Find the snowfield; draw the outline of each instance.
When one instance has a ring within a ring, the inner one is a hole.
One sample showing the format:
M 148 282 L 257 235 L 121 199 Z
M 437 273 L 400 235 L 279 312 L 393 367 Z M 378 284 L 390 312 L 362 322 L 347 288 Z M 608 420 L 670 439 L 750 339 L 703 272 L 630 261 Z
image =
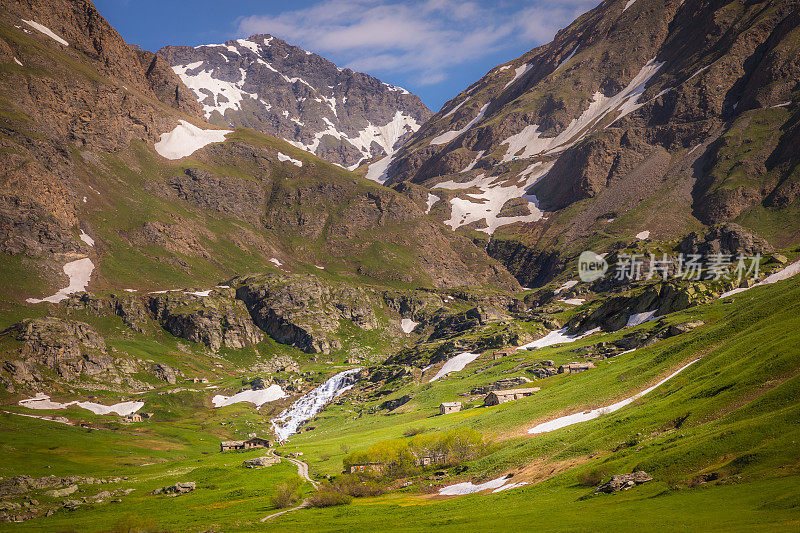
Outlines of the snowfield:
M 479 121 L 483 119 L 485 112 L 489 105 L 487 102 L 479 111 L 477 116 L 462 128 L 459 130 L 445 132 L 431 140 L 429 144 L 435 145 L 439 145 L 448 143 L 468 130 Z
M 144 406 L 144 402 L 140 401 L 131 401 L 123 402 L 108 406 L 92 402 L 71 401 L 73 402 L 63 403 L 52 401 L 48 395 L 43 393 L 38 393 L 33 398 L 25 399 L 18 401 L 19 405 L 30 409 L 41 410 L 56 410 L 65 409 L 71 406 L 75 405 L 99 415 L 106 415 L 115 413 L 121 416 L 126 416 L 135 413 Z
M 654 315 L 658 310 L 653 310 L 640 313 L 633 314 L 629 316 L 628 320 L 625 327 L 631 327 L 636 326 L 641 324 L 655 319 Z
M 401 328 L 403 332 L 407 334 L 412 332 L 416 327 L 419 323 L 407 318 L 403 318 L 401 321 Z
M 65 46 L 69 46 L 69 43 L 51 30 L 47 27 L 34 21 L 22 19 L 22 21 L 46 35 L 56 41 Z
M 95 243 L 95 241 L 81 229 L 80 232 L 79 238 L 88 245 L 93 247 Z
M 481 354 L 477 354 L 466 352 L 457 355 L 449 359 L 445 363 L 435 376 L 429 380 L 429 383 L 437 380 L 452 372 L 462 371 L 466 365 L 478 358 Z
M 439 495 L 448 496 L 454 496 L 471 494 L 485 490 L 491 489 L 495 489 L 495 491 L 505 485 L 510 478 L 509 476 L 502 476 L 502 477 L 477 485 L 470 482 L 465 482 L 440 488 L 439 491 Z
M 568 335 L 566 327 L 559 330 L 552 331 L 543 337 L 537 340 L 517 348 L 519 350 L 530 350 L 543 348 L 558 344 L 573 342 L 600 331 L 600 328 L 595 328 L 578 335 Z
M 25 302 L 35 304 L 46 302 L 57 303 L 67 298 L 71 294 L 84 291 L 90 280 L 94 267 L 90 258 L 85 258 L 70 262 L 64 265 L 63 270 L 69 279 L 69 285 L 53 295 L 42 299 L 28 298 Z
M 279 161 L 284 162 L 290 162 L 296 166 L 298 167 L 302 167 L 303 165 L 302 161 L 297 160 L 290 157 L 278 151 L 277 156 Z
M 682 367 L 654 385 L 632 396 L 621 401 L 608 406 L 570 415 L 565 416 L 546 422 L 539 424 L 528 430 L 528 434 L 536 434 L 550 432 L 571 425 L 591 420 L 597 418 L 602 415 L 614 412 L 629 404 L 654 390 L 699 360 L 697 359 Z
M 222 395 L 217 395 L 212 398 L 212 402 L 215 408 L 218 408 L 242 402 L 248 402 L 253 404 L 257 407 L 261 407 L 263 404 L 283 398 L 287 396 L 279 385 L 273 384 L 265 389 L 255 390 L 246 390 L 229 397 Z
M 225 138 L 233 130 L 218 130 L 214 129 L 204 130 L 182 119 L 179 124 L 170 132 L 162 134 L 159 141 L 154 146 L 155 150 L 163 157 L 167 159 L 174 160 L 180 159 L 189 155 L 211 143 L 223 142 Z

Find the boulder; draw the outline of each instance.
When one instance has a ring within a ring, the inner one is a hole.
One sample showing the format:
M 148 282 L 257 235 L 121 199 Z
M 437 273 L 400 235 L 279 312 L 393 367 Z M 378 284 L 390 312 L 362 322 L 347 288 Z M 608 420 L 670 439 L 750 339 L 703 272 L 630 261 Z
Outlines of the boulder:
M 621 490 L 627 490 L 636 485 L 651 481 L 653 478 L 647 473 L 643 471 L 638 471 L 628 474 L 614 475 L 609 481 L 599 486 L 595 491 L 607 493 L 617 492 Z
M 167 495 L 174 496 L 187 493 L 195 490 L 196 485 L 195 482 L 179 482 L 172 485 L 160 488 L 155 490 L 152 494 L 163 494 Z
M 73 485 L 60 489 L 55 489 L 47 492 L 48 495 L 55 498 L 61 498 L 70 495 L 74 493 L 78 490 L 78 485 Z
M 177 380 L 176 379 L 176 374 L 173 368 L 163 363 L 154 363 L 151 367 L 151 371 L 160 379 L 170 384 L 175 384 Z

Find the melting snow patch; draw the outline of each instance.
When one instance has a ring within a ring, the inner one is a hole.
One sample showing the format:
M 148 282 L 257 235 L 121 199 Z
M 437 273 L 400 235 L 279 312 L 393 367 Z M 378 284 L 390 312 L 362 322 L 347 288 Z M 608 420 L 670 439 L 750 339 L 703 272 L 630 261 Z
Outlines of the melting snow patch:
M 561 286 L 554 291 L 554 294 L 558 294 L 562 292 L 570 289 L 579 283 L 579 281 L 577 280 L 570 280 L 566 282 Z
M 435 145 L 439 145 L 448 143 L 470 129 L 476 123 L 483 119 L 485 112 L 489 105 L 487 102 L 479 111 L 477 116 L 462 128 L 460 130 L 444 132 L 430 141 L 430 144 Z
M 427 198 L 427 203 L 426 214 L 428 214 L 435 203 L 439 201 L 441 199 L 438 196 L 428 193 Z
M 88 245 L 90 246 L 94 246 L 95 242 L 93 239 L 82 230 L 80 230 L 80 233 L 79 238 Z
M 94 266 L 89 257 L 66 263 L 63 268 L 64 273 L 69 277 L 69 285 L 65 288 L 61 289 L 54 295 L 41 299 L 28 298 L 26 302 L 35 304 L 45 302 L 57 303 L 67 298 L 71 294 L 78 292 L 84 291 L 89 282 Z
M 433 382 L 450 373 L 460 371 L 468 364 L 478 358 L 480 354 L 475 354 L 467 352 L 464 352 L 453 357 L 446 361 L 442 367 L 433 378 L 428 381 Z
M 17 65 L 22 67 L 23 65 L 15 56 L 13 59 L 14 61 Z
M 566 327 L 559 330 L 552 331 L 543 337 L 537 340 L 522 346 L 518 347 L 518 349 L 530 350 L 543 348 L 558 344 L 573 342 L 600 331 L 601 328 L 595 328 L 578 335 L 568 335 Z
M 792 101 L 788 101 L 776 105 L 770 106 L 773 108 L 777 108 L 790 106 L 792 103 Z
M 447 113 L 443 117 L 447 117 L 453 114 L 461 107 L 470 99 L 470 96 L 467 96 L 466 98 Z
M 227 134 L 232 133 L 232 130 L 217 130 L 213 129 L 205 130 L 198 127 L 182 119 L 179 125 L 170 132 L 162 134 L 159 141 L 154 146 L 155 150 L 164 158 L 172 160 L 180 159 L 189 155 L 209 144 L 224 141 Z
M 585 301 L 585 299 L 579 298 L 574 298 L 572 299 L 568 299 L 558 300 L 558 301 L 571 305 L 582 305 Z
M 133 293 L 137 292 L 137 289 L 125 288 L 126 289 L 122 289 L 126 292 Z
M 515 69 L 515 74 L 514 78 L 505 85 L 503 89 L 504 90 L 514 83 L 516 81 L 530 70 L 534 66 L 531 64 L 527 64 L 527 63 Z
M 630 7 L 637 1 L 635 0 L 628 0 L 626 4 L 623 9 L 623 12 L 627 10 Z
M 286 397 L 286 394 L 279 385 L 273 384 L 265 389 L 255 390 L 246 390 L 229 397 L 222 395 L 217 395 L 212 398 L 212 402 L 215 408 L 218 408 L 242 402 L 248 402 L 253 404 L 257 407 L 261 407 L 265 403 L 274 401 Z
M 746 291 L 754 287 L 772 284 L 784 280 L 788 279 L 800 273 L 800 261 L 797 261 L 784 268 L 768 276 L 763 280 L 749 287 L 733 289 L 722 294 L 719 298 L 723 298 Z
M 366 175 L 366 178 L 379 183 L 384 183 L 388 178 L 388 169 L 393 158 L 388 155 L 369 165 Z
M 555 72 L 557 71 L 575 55 L 580 45 L 576 45 L 574 49 L 572 51 L 566 58 L 561 61 L 554 71 Z
M 279 260 L 275 258 L 271 258 L 269 261 L 278 267 L 280 267 L 282 266 L 282 262 Z
M 630 315 L 626 324 L 626 327 L 631 327 L 636 326 L 654 319 L 654 315 L 658 311 L 656 310 L 633 314 Z
M 493 490 L 492 493 L 496 493 L 512 489 L 518 488 L 522 486 L 528 485 L 528 482 L 515 482 L 517 483 L 513 483 L 507 484 Z
M 43 410 L 54 410 L 65 409 L 74 405 L 90 411 L 96 414 L 105 415 L 115 413 L 121 416 L 125 416 L 136 412 L 144 406 L 144 402 L 140 401 L 133 401 L 123 402 L 108 406 L 92 402 L 85 402 L 75 401 L 64 403 L 51 401 L 49 396 L 43 393 L 38 393 L 35 397 L 19 401 L 19 405 L 30 409 Z
M 546 422 L 539 424 L 528 430 L 528 434 L 536 434 L 549 432 L 578 423 L 588 421 L 597 418 L 602 415 L 614 412 L 629 404 L 652 391 L 684 370 L 697 361 L 695 360 L 682 367 L 654 385 L 626 399 L 608 406 L 570 415 L 565 416 Z
M 401 321 L 401 328 L 404 333 L 411 333 L 416 327 L 419 323 L 407 318 L 403 318 Z
M 187 290 L 186 294 L 192 295 L 200 297 L 206 297 L 210 295 L 211 291 L 211 289 L 203 291 L 194 291 L 188 292 Z
M 497 489 L 505 485 L 508 479 L 511 479 L 507 476 L 502 476 L 502 477 L 476 485 L 471 482 L 465 482 L 445 487 L 439 489 L 439 495 L 448 496 L 467 495 L 490 489 Z
M 644 240 L 649 238 L 650 236 L 650 230 L 646 230 L 639 233 L 637 233 L 635 237 L 640 240 Z
M 290 162 L 296 166 L 298 167 L 302 167 L 303 163 L 300 161 L 292 158 L 278 151 L 277 156 L 279 161 L 286 162 Z
M 482 158 L 485 153 L 485 150 L 480 150 L 472 162 L 466 167 L 462 170 L 459 172 L 464 173 L 473 170 L 478 161 Z
M 22 19 L 22 21 L 34 28 L 38 30 L 42 33 L 48 36 L 54 40 L 65 46 L 69 46 L 68 42 L 56 34 L 51 30 L 47 27 L 43 25 L 33 21 Z

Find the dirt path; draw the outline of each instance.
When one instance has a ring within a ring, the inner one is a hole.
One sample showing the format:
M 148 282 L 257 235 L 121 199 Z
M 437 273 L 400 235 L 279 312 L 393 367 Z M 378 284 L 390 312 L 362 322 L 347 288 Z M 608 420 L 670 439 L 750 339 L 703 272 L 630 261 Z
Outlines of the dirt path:
M 309 482 L 317 489 L 320 484 L 310 478 L 308 464 L 296 458 L 282 457 L 276 455 L 276 457 L 287 460 L 296 466 L 300 476 Z M 262 522 L 276 518 L 284 514 L 304 508 L 308 507 L 308 499 L 302 501 L 302 503 L 295 507 L 283 510 L 267 516 L 259 520 Z M 269 455 L 275 455 L 273 450 L 269 449 Z

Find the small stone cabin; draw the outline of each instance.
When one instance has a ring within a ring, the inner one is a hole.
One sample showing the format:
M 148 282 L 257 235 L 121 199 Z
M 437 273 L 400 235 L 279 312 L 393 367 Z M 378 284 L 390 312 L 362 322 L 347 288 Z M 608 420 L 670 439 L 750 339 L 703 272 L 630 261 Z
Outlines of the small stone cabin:
M 347 473 L 353 473 L 376 472 L 380 473 L 384 470 L 385 466 L 383 463 L 366 463 L 354 464 L 348 465 Z
M 513 389 L 494 391 L 488 394 L 483 403 L 488 406 L 498 405 L 504 403 L 517 400 L 526 397 L 530 396 L 536 391 L 540 390 L 540 387 L 532 387 L 534 388 L 517 389 Z
M 222 441 L 220 444 L 221 452 L 239 450 L 244 450 L 256 448 L 268 448 L 272 445 L 269 440 L 259 437 L 253 437 L 243 441 Z
M 415 465 L 420 466 L 426 466 L 431 464 L 435 464 L 444 463 L 446 458 L 445 454 L 440 452 L 434 452 L 424 455 L 415 457 Z
M 517 349 L 513 347 L 508 347 L 503 349 L 495 351 L 493 354 L 493 359 L 496 360 L 500 359 L 504 357 L 515 355 L 517 353 Z
M 560 365 L 558 369 L 558 374 L 565 373 L 569 374 L 574 373 L 579 373 L 587 371 L 596 367 L 592 362 L 571 362 L 564 365 Z
M 142 421 L 142 417 L 140 414 L 136 413 L 132 413 L 123 417 L 122 420 L 125 422 L 140 422 Z
M 461 402 L 446 402 L 439 405 L 440 410 L 440 415 L 444 415 L 446 414 L 458 412 L 461 410 L 462 406 Z

